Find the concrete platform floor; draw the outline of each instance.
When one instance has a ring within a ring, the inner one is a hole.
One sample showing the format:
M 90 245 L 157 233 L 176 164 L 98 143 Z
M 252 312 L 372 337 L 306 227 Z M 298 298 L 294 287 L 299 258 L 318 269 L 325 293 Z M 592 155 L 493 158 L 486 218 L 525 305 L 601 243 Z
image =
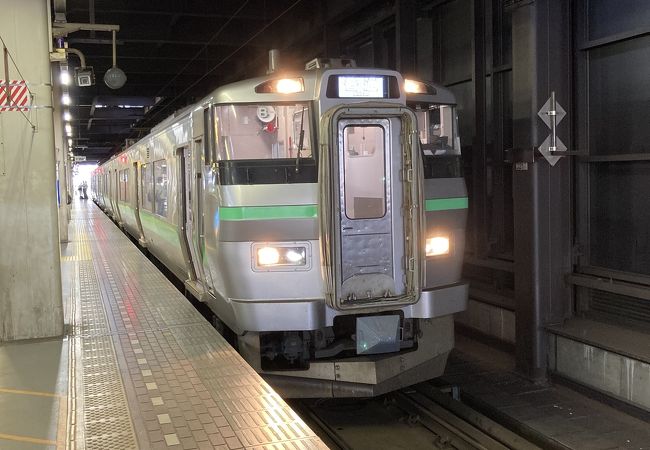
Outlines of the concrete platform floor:
M 43 340 L 8 343 L 0 345 L 0 450 L 54 449 L 64 445 L 66 426 L 68 367 L 68 343 L 66 339 Z

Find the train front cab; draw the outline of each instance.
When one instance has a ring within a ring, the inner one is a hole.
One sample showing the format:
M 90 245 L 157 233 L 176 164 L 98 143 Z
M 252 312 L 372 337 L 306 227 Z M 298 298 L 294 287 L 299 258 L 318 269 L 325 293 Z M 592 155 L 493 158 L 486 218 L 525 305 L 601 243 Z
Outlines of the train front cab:
M 404 81 L 394 71 L 385 79 L 385 99 L 354 101 L 340 98 L 326 84 L 339 81 L 347 72 L 324 74 L 318 108 L 323 112 L 319 128 L 318 162 L 319 180 L 318 205 L 320 261 L 325 301 L 288 304 L 256 302 L 254 316 L 264 316 L 269 322 L 288 323 L 287 315 L 299 313 L 312 328 L 275 334 L 276 341 L 271 344 L 273 333 L 247 333 L 240 337 L 240 348 L 251 364 L 261 372 L 286 396 L 373 396 L 441 375 L 453 345 L 453 313 L 466 309 L 467 287 L 460 279 L 464 239 L 466 193 L 462 179 L 425 179 L 423 155 L 417 128 L 418 115 L 405 106 L 404 93 L 399 90 Z M 299 370 L 273 370 L 271 362 L 283 353 L 292 355 Z M 357 78 L 369 72 L 360 70 L 352 76 Z M 446 239 L 446 249 L 439 249 Z M 461 212 L 448 214 L 447 209 Z
M 460 140 L 458 130 L 457 108 L 454 94 L 444 87 L 427 83 L 412 84 L 411 89 L 415 91 L 407 95 L 407 105 L 414 110 L 417 119 L 423 171 L 423 201 L 425 236 L 425 278 L 423 284 L 422 299 L 432 296 L 436 297 L 435 303 L 423 302 L 437 305 L 436 314 L 461 311 L 467 308 L 468 284 L 461 282 L 465 241 L 468 201 L 466 185 L 463 177 Z

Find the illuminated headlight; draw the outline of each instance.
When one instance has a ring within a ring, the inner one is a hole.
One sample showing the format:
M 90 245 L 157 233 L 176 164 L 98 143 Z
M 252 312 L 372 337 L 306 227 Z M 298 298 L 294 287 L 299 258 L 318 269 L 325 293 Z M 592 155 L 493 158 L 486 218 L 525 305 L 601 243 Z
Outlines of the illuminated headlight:
M 435 87 L 427 83 L 410 79 L 404 79 L 404 91 L 409 94 L 429 94 L 434 95 L 437 93 Z
M 302 82 L 300 79 L 279 79 L 276 84 L 277 92 L 280 93 L 285 94 L 301 92 L 304 90 Z
M 288 78 L 268 80 L 256 86 L 254 91 L 257 93 L 271 93 L 290 94 L 304 92 L 304 79 L 299 77 L 297 78 Z
M 426 256 L 433 256 L 448 255 L 450 252 L 450 241 L 449 236 L 435 236 L 426 239 L 426 245 L 425 250 Z
M 307 248 L 303 246 L 266 246 L 256 245 L 254 248 L 255 263 L 258 268 L 279 267 L 298 267 L 307 265 Z
M 280 260 L 280 253 L 277 248 L 269 247 L 262 247 L 257 250 L 257 263 L 261 266 L 266 266 L 277 265 Z

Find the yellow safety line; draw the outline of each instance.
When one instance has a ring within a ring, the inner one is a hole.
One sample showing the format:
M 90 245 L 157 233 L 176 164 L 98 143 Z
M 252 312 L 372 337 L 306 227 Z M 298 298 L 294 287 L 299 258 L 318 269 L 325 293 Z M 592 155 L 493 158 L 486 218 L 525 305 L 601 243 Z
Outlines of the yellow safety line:
M 60 398 L 64 398 L 64 395 L 54 393 L 37 391 L 27 390 L 23 390 L 4 388 L 0 388 L 0 393 L 20 394 L 25 395 L 39 396 L 43 397 Z
M 59 412 L 57 422 L 57 439 L 56 437 L 57 445 L 57 450 L 64 450 L 66 446 L 67 426 L 67 402 L 62 400 L 59 403 Z
M 15 435 L 0 433 L 0 439 L 15 441 L 20 442 L 24 442 L 36 444 L 49 445 L 55 445 L 58 443 L 55 441 L 28 437 L 26 436 Z

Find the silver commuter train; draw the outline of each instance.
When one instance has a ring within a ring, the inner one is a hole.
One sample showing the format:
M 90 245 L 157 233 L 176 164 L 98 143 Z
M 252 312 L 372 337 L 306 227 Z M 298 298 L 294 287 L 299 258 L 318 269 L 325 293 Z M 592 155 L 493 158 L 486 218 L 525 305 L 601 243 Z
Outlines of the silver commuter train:
M 460 166 L 460 146 L 453 93 L 441 86 L 406 80 L 396 71 L 356 68 L 352 60 L 318 59 L 308 63 L 304 72 L 273 74 L 220 87 L 198 103 L 178 112 L 155 127 L 151 133 L 96 169 L 91 184 L 93 198 L 100 207 L 179 278 L 188 290 L 236 334 L 238 349 L 245 359 L 286 396 L 320 397 L 372 396 L 441 375 L 453 345 L 453 313 L 466 309 L 468 288 L 461 280 L 468 198 Z

